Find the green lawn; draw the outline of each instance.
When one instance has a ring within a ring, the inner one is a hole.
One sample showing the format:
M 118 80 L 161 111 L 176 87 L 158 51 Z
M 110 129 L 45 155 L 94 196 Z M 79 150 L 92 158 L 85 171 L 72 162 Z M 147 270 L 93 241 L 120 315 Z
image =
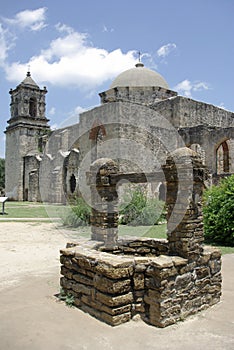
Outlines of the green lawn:
M 144 236 L 142 237 L 162 238 L 167 238 L 166 233 L 166 224 L 161 224 L 163 225 L 145 226 L 139 226 L 133 227 L 135 226 L 120 225 L 119 228 L 119 235 L 127 235 L 140 237 Z
M 18 218 L 16 219 L 23 218 L 30 218 L 28 219 L 35 218 L 41 218 L 45 219 L 56 218 L 61 218 L 67 213 L 65 212 L 69 210 L 69 206 L 59 205 L 53 205 L 40 203 L 24 202 L 6 202 L 5 205 L 5 211 L 6 215 L 4 215 L 0 216 L 3 219 Z
M 47 219 L 49 223 L 51 219 L 63 219 L 69 212 L 71 210 L 70 206 L 48 204 L 27 202 L 5 202 L 5 211 L 8 215 L 0 215 L 1 221 L 12 219 L 12 222 L 16 218 L 24 221 L 35 219 L 34 221 L 40 221 L 40 218 Z M 166 224 L 160 224 L 162 225 L 146 226 L 136 226 L 138 227 L 123 225 L 119 225 L 119 235 L 122 236 L 153 237 L 151 238 L 167 238 L 166 233 Z M 90 237 L 90 227 L 81 227 L 76 229 L 71 229 L 73 237 L 74 236 Z M 230 247 L 218 246 L 222 253 L 223 254 L 227 254 L 234 253 L 234 247 Z

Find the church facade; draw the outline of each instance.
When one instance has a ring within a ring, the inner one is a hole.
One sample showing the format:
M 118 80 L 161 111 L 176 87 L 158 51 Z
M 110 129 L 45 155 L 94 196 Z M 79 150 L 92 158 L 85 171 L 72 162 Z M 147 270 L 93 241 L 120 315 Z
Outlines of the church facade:
M 160 170 L 168 155 L 178 148 L 185 146 L 197 151 L 208 168 L 211 176 L 211 181 L 216 182 L 218 178 L 234 173 L 234 113 L 212 105 L 181 96 L 170 89 L 165 79 L 156 72 L 145 68 L 142 63 L 138 62 L 135 67 L 120 74 L 112 83 L 108 90 L 99 94 L 101 101 L 100 105 L 81 114 L 79 123 L 64 128 L 51 131 L 49 121 L 46 117 L 46 88 L 40 89 L 28 72 L 26 78 L 14 89 L 10 89 L 11 101 L 11 114 L 6 131 L 6 155 L 5 159 L 6 175 L 6 196 L 13 200 L 43 201 L 54 203 L 64 203 L 70 198 L 81 195 L 89 202 L 89 189 L 86 182 L 86 175 L 92 162 L 99 158 L 111 158 L 118 162 L 121 172 L 144 172 L 149 173 Z M 149 189 L 152 195 L 159 195 L 164 183 L 149 182 Z

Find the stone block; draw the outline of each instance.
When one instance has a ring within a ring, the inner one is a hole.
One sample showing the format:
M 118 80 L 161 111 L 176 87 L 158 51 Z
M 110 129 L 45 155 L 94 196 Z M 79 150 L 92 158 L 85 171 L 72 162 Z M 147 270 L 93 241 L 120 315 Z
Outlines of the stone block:
M 152 260 L 152 266 L 157 268 L 158 269 L 163 269 L 171 267 L 173 267 L 173 265 L 174 265 L 171 257 L 164 255 L 160 255 L 160 256 Z
M 190 283 L 192 279 L 192 274 L 188 272 L 188 273 L 182 275 L 178 275 L 175 280 L 175 286 L 177 290 L 183 289 L 187 287 Z
M 197 279 L 202 279 L 206 277 L 210 276 L 210 271 L 209 267 L 197 267 L 199 268 L 195 268 L 195 272 L 196 272 Z
M 133 276 L 134 290 L 143 290 L 145 287 L 145 281 L 144 274 L 142 273 L 135 273 Z
M 93 284 L 93 280 L 94 279 L 90 278 L 89 277 L 79 273 L 80 274 L 75 273 L 74 275 L 73 273 L 73 278 L 75 281 L 85 285 L 93 286 L 94 282 Z
M 210 260 L 209 263 L 210 271 L 212 275 L 213 275 L 220 271 L 221 269 L 221 260 Z
M 66 277 L 66 278 L 71 279 L 73 278 L 73 274 L 71 270 L 67 268 L 63 265 L 61 267 L 61 274 Z
M 115 263 L 114 265 L 114 258 L 113 260 L 113 264 L 111 264 L 111 261 L 105 262 L 99 262 L 95 269 L 96 272 L 105 276 L 113 279 L 117 279 L 129 277 L 133 275 L 134 268 L 133 267 L 133 261 L 131 260 L 125 264 L 120 262 L 120 258 L 119 261 L 119 263 Z
M 121 306 L 114 307 L 110 307 L 104 304 L 103 304 L 97 300 L 94 300 L 86 295 L 82 295 L 81 300 L 81 302 L 85 303 L 86 305 L 90 306 L 99 311 L 104 312 L 112 316 L 120 315 L 126 313 L 126 312 L 130 312 L 131 308 L 131 304 L 129 304 Z
M 112 326 L 116 326 L 129 321 L 131 318 L 131 313 L 129 312 L 122 314 L 114 316 L 109 314 L 105 313 L 83 304 L 81 307 L 82 310 L 86 312 L 104 322 Z
M 106 305 L 110 307 L 115 307 L 119 306 L 133 303 L 133 294 L 132 292 L 128 292 L 128 293 L 115 296 L 109 294 L 105 294 L 101 292 L 97 291 L 95 293 L 95 299 L 101 303 Z
M 91 295 L 93 290 L 91 287 L 87 286 L 77 282 L 73 282 L 72 285 L 72 290 L 80 294 L 82 294 Z
M 130 279 L 118 280 L 115 281 L 111 279 L 105 277 L 101 275 L 96 275 L 94 278 L 94 286 L 97 290 L 110 294 L 122 294 L 130 291 L 131 289 L 131 283 Z
M 65 278 L 67 277 L 63 277 L 61 278 L 60 279 L 60 283 L 61 287 L 65 290 L 71 290 L 73 286 L 73 281 L 69 279 Z

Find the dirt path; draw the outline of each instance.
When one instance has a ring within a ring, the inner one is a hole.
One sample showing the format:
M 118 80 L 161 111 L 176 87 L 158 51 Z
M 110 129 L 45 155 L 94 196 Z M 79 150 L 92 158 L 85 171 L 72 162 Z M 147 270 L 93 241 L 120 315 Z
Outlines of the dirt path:
M 53 269 L 59 265 L 59 249 L 65 246 L 69 239 L 69 232 L 56 224 L 50 223 L 36 223 L 30 222 L 26 223 L 18 222 L 0 222 L 0 255 L 1 259 L 0 270 L 0 289 L 9 285 L 13 285 L 19 282 L 26 275 L 31 274 L 35 276 L 50 273 Z
M 130 350 L 186 350 L 234 350 L 234 254 L 224 255 L 222 268 L 223 278 L 223 293 L 221 302 L 208 310 L 175 325 L 162 329 L 149 326 L 140 320 L 133 320 L 120 326 L 113 328 L 101 322 L 77 309 L 67 307 L 54 296 L 59 290 L 59 249 L 65 246 L 67 241 L 71 241 L 75 234 L 60 228 L 56 228 L 56 224 L 44 223 L 0 223 L 0 314 L 0 350 L 119 350 L 123 349 Z

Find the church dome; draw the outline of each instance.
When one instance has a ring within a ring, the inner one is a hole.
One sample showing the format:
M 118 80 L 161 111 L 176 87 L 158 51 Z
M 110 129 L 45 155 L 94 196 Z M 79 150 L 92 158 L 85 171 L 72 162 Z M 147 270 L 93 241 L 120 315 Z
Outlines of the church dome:
M 121 87 L 152 87 L 152 86 L 156 87 L 161 87 L 166 89 L 170 89 L 167 83 L 163 77 L 158 73 L 152 70 L 145 68 L 143 64 L 140 62 L 138 62 L 135 67 L 127 70 L 118 75 L 114 80 L 111 85 L 110 88 Z

